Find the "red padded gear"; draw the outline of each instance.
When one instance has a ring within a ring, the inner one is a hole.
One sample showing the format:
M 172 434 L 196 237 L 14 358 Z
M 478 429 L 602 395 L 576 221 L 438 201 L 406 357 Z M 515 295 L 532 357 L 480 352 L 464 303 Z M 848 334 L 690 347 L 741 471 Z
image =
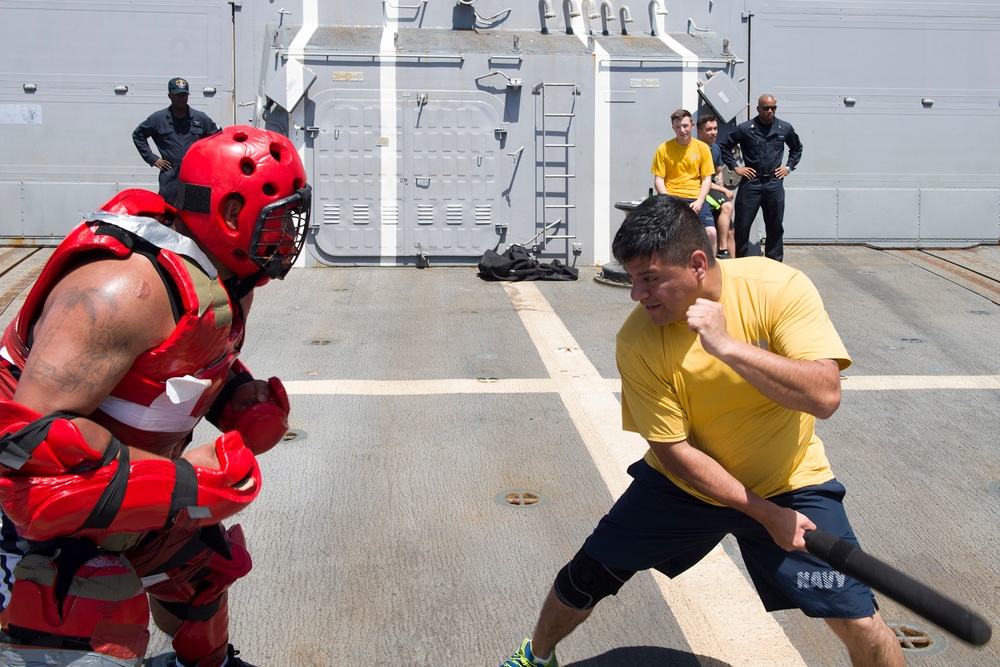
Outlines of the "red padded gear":
M 236 357 L 233 361 L 230 367 L 230 373 L 238 375 L 244 373 L 248 374 L 252 376 L 252 372 L 250 370 L 242 360 Z
M 229 631 L 228 592 L 223 592 L 219 598 L 219 608 L 215 615 L 205 621 L 184 622 L 175 634 L 172 643 L 173 648 L 185 666 L 200 667 L 220 667 L 227 657 Z
M 87 638 L 95 652 L 125 660 L 144 656 L 148 643 L 149 608 L 146 596 L 139 587 L 139 581 L 121 556 L 101 555 L 87 561 L 76 573 L 75 578 L 93 583 L 130 577 L 135 580 L 134 594 L 123 600 L 99 600 L 73 594 L 72 590 L 60 606 L 55 598 L 53 587 L 36 580 L 17 577 L 11 593 L 11 603 L 0 617 L 6 631 L 12 626 L 21 629 L 58 636 Z M 51 566 L 55 577 L 55 564 Z
M 102 455 L 90 447 L 74 423 L 66 419 L 56 419 L 52 424 L 45 440 L 35 448 L 27 462 L 19 469 L 17 474 L 49 476 L 64 474 L 80 465 L 89 461 L 101 461 Z M 44 416 L 18 403 L 10 400 L 0 400 L 0 434 L 14 433 Z
M 196 268 L 193 263 L 169 247 L 163 247 L 154 261 L 179 291 L 179 317 L 176 328 L 162 344 L 141 354 L 110 393 L 111 397 L 141 406 L 149 406 L 166 392 L 166 384 L 170 379 L 188 375 L 212 382 L 200 402 L 190 410 L 190 417 L 197 419 L 205 415 L 223 386 L 244 339 L 245 315 L 253 299 L 249 294 L 242 299 L 242 311 L 233 304 L 229 305 L 225 288 Z M 8 358 L 22 371 L 27 363 L 32 330 L 51 292 L 78 263 L 97 259 L 129 256 L 131 250 L 115 236 L 98 232 L 102 224 L 85 222 L 73 229 L 55 251 L 31 289 L 17 316 L 6 328 L 1 341 Z M 177 431 L 149 431 L 139 423 L 133 426 L 98 411 L 89 416 L 114 433 L 122 442 L 171 459 L 182 449 L 191 428 L 179 425 Z M 121 193 L 101 207 L 110 212 L 149 217 L 162 209 L 167 216 L 173 209 L 154 193 L 135 190 Z M 12 396 L 17 383 L 4 368 L 0 373 L 0 391 Z
M 223 409 L 219 422 L 220 429 L 227 431 L 236 431 L 241 434 L 246 445 L 257 456 L 269 450 L 282 441 L 289 429 L 288 418 L 290 410 L 287 393 L 278 377 L 272 377 L 268 379 L 269 393 L 269 401 L 254 404 L 239 411 L 234 410 L 231 403 Z
M 277 203 L 306 186 L 306 172 L 295 147 L 287 137 L 274 132 L 248 126 L 230 126 L 216 134 L 196 142 L 185 155 L 178 176 L 183 191 L 189 186 L 206 189 L 208 193 L 202 207 L 188 202 L 180 203 L 179 217 L 205 248 L 242 279 L 258 274 L 263 267 L 255 259 L 258 244 L 253 245 L 253 238 L 259 224 L 258 216 L 266 206 Z M 224 202 L 237 193 L 245 203 L 234 230 L 223 217 Z M 290 268 L 301 248 L 299 244 L 293 256 L 286 257 L 282 264 Z
M 153 459 L 130 462 L 130 477 L 121 507 L 108 528 L 84 528 L 83 525 L 117 470 L 118 461 L 89 472 L 48 476 L 11 474 L 0 478 L 0 505 L 16 526 L 21 537 L 37 541 L 43 541 L 62 536 L 100 537 L 111 533 L 144 531 L 162 529 L 167 522 L 177 475 L 174 461 Z M 181 510 L 193 527 L 212 525 L 237 513 L 255 499 L 261 489 L 261 474 L 256 459 L 236 431 L 222 434 L 214 443 L 221 470 L 194 467 L 197 483 L 197 509 Z
M 100 207 L 100 210 L 123 215 L 143 216 L 153 218 L 163 222 L 172 222 L 176 215 L 177 211 L 174 207 L 166 202 L 159 194 L 140 189 L 127 189 L 118 193 L 110 200 Z
M 183 621 L 174 634 L 172 646 L 185 665 L 212 666 L 219 665 L 226 656 L 228 645 L 228 590 L 235 581 L 250 572 L 253 563 L 245 546 L 245 538 L 241 527 L 238 523 L 227 531 L 226 536 L 232 558 L 228 559 L 218 554 L 213 554 L 207 565 L 209 572 L 202 580 L 196 582 L 197 592 L 187 600 L 178 599 L 177 595 L 162 594 L 161 588 L 173 585 L 174 572 L 170 573 L 172 579 L 148 589 L 154 597 L 175 602 L 186 602 L 194 608 L 220 601 L 218 609 L 212 617 L 204 621 Z M 194 591 L 188 584 L 185 589 Z

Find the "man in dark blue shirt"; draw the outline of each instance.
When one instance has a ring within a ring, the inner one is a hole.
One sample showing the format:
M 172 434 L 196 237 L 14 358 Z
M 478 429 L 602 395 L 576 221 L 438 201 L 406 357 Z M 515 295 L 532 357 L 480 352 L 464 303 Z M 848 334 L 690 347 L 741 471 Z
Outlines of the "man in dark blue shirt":
M 790 124 L 775 117 L 777 105 L 774 95 L 766 94 L 759 98 L 757 108 L 758 116 L 737 126 L 721 144 L 723 162 L 741 177 L 734 206 L 735 238 L 737 258 L 748 255 L 750 230 L 758 210 L 762 209 L 765 228 L 765 256 L 781 262 L 783 258 L 783 231 L 784 195 L 783 180 L 793 170 L 801 159 L 802 143 Z M 735 146 L 740 146 L 744 166 L 738 166 L 732 152 Z M 782 165 L 785 144 L 790 148 L 787 164 Z
M 132 136 L 135 145 L 144 161 L 160 170 L 159 179 L 159 194 L 172 206 L 175 202 L 178 185 L 178 175 L 182 159 L 192 144 L 199 139 L 218 133 L 220 129 L 209 116 L 188 106 L 189 85 L 185 78 L 175 77 L 168 82 L 168 97 L 171 102 L 170 106 L 152 114 L 135 129 Z M 159 151 L 159 157 L 152 152 L 148 143 L 150 136 Z

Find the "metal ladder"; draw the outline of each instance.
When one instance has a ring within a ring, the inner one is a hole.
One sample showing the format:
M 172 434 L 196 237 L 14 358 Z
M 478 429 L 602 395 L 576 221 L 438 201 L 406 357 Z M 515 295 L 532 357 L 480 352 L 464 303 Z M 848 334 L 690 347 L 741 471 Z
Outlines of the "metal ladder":
M 577 208 L 575 204 L 570 202 L 569 183 L 576 175 L 569 172 L 570 162 L 570 151 L 576 147 L 570 140 L 575 114 L 575 96 L 581 95 L 578 83 L 557 83 L 541 82 L 532 89 L 533 95 L 540 95 L 541 121 L 540 135 L 541 149 L 536 160 L 542 166 L 542 202 L 540 228 L 538 232 L 526 245 L 531 245 L 537 251 L 545 248 L 547 241 L 560 239 L 567 240 L 577 238 L 569 233 L 568 218 L 569 210 Z M 546 91 L 550 88 L 570 88 L 572 97 L 569 111 L 549 112 L 546 105 Z M 549 211 L 562 210 L 565 214 L 549 222 Z M 553 119 L 563 119 L 564 126 L 552 129 Z M 549 230 L 562 226 L 562 233 L 549 234 Z M 550 141 L 550 134 L 554 135 L 563 141 Z

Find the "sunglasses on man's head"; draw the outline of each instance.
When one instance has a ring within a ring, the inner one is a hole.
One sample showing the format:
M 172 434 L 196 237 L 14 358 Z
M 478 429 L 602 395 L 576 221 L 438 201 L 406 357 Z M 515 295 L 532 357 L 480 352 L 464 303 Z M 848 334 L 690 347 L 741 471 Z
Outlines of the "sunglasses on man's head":
M 760 108 L 765 111 L 774 111 L 777 109 L 777 105 L 762 105 Z

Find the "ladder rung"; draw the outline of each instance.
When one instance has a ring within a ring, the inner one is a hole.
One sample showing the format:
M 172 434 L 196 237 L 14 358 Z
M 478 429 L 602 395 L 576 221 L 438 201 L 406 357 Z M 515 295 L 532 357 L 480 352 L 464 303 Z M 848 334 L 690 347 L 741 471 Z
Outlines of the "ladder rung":
M 572 209 L 577 207 L 573 204 L 548 204 L 543 207 L 549 209 Z
M 576 113 L 546 113 L 543 117 L 549 117 L 553 118 L 560 117 L 567 118 L 571 118 L 575 117 Z
M 544 177 L 547 178 L 575 178 L 575 174 L 545 174 Z
M 577 237 L 574 235 L 554 235 L 550 236 L 546 236 L 546 241 L 550 240 L 565 239 L 574 239 Z
M 558 144 L 544 144 L 544 148 L 566 148 L 575 147 L 575 144 L 567 143 L 563 144 L 562 143 Z

